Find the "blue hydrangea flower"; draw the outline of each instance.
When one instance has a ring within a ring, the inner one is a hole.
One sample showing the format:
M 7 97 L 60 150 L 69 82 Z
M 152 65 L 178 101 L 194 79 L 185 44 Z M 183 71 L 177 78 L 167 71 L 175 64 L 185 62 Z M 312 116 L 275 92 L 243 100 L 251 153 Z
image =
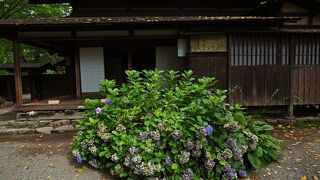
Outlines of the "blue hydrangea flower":
M 105 105 L 109 105 L 112 106 L 113 105 L 111 101 L 110 100 L 106 100 L 104 103 Z
M 205 131 L 207 135 L 211 135 L 213 131 L 213 130 L 212 126 L 208 125 L 205 129 Z
M 187 148 L 190 152 L 193 148 L 194 149 L 195 146 L 193 142 L 189 141 L 187 143 Z
M 247 177 L 247 172 L 244 170 L 240 170 L 239 172 L 239 176 L 243 178 Z
M 79 164 L 83 163 L 82 162 L 82 157 L 79 153 L 79 155 L 77 155 L 76 159 Z
M 148 135 L 150 135 L 146 132 L 140 132 L 139 135 L 140 136 L 140 140 L 144 140 L 148 139 Z
M 96 110 L 96 114 L 102 113 L 100 112 L 102 111 L 100 107 L 99 107 L 97 108 L 96 108 L 95 112 Z

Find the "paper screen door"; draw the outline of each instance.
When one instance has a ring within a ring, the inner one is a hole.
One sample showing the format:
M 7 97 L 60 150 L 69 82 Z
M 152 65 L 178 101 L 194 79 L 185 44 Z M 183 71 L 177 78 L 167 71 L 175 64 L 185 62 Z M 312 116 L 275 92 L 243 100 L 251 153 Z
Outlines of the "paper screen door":
M 80 66 L 81 80 L 81 84 L 82 92 L 85 93 L 98 92 L 99 90 L 99 86 L 100 80 L 104 79 L 105 77 L 104 60 L 104 56 L 103 47 L 92 47 L 88 48 L 81 48 L 79 49 L 80 53 Z

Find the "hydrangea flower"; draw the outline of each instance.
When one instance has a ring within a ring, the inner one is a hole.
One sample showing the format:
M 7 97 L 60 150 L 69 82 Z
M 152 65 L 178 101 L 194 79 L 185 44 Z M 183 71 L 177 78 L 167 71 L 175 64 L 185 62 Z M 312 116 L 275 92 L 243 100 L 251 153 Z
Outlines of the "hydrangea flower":
M 183 150 L 180 156 L 179 161 L 181 164 L 184 164 L 188 162 L 190 157 L 190 152 L 184 151 Z
M 247 172 L 244 170 L 240 170 L 239 172 L 239 176 L 242 178 L 246 178 L 247 176 Z
M 116 153 L 111 156 L 111 160 L 114 162 L 116 162 L 120 159 L 119 158 Z
M 101 109 L 100 107 L 97 107 L 95 111 L 96 111 L 96 114 L 100 114 L 102 110 Z
M 80 154 L 79 150 L 76 149 L 72 150 L 72 152 L 73 156 L 77 157 L 79 154 L 80 156 Z
M 205 128 L 207 135 L 211 135 L 213 131 L 213 129 L 211 125 L 209 125 Z
M 166 127 L 166 123 L 162 122 L 160 122 L 159 124 L 158 122 L 158 127 L 161 131 L 165 131 L 166 130 L 165 125 Z
M 212 171 L 215 165 L 215 162 L 211 161 L 207 161 L 205 164 L 206 169 L 210 171 Z
M 105 105 L 109 105 L 112 106 L 113 105 L 111 101 L 110 100 L 106 100 L 104 103 Z
M 117 128 L 116 126 L 116 131 L 120 133 L 126 133 L 126 127 L 123 125 L 122 124 L 118 124 Z
M 112 134 L 110 133 L 106 133 L 99 135 L 102 140 L 106 142 L 109 142 L 112 138 Z
M 231 122 L 230 122 L 224 125 L 224 128 L 229 130 L 233 132 L 236 132 L 234 131 L 238 130 L 239 126 L 238 127 L 238 122 L 237 121 L 233 121 Z
M 119 164 L 118 164 L 112 169 L 111 170 L 111 174 L 114 175 L 119 175 L 121 173 L 122 169 L 121 165 Z
M 189 168 L 185 170 L 180 178 L 180 180 L 193 180 L 193 173 L 192 169 Z
M 155 130 L 157 131 L 152 131 L 150 134 L 153 139 L 157 141 L 161 140 L 160 139 L 160 135 L 159 131 Z
M 152 163 L 148 162 L 149 163 L 142 162 L 141 164 L 136 166 L 134 170 L 134 173 L 137 174 L 141 174 L 145 176 L 150 176 L 154 175 L 155 171 L 154 165 Z
M 140 155 L 136 155 L 132 157 L 131 161 L 133 164 L 137 164 L 141 163 L 142 159 L 142 156 Z
M 92 167 L 97 168 L 98 168 L 98 163 L 96 159 L 93 159 L 88 162 Z
M 89 146 L 89 150 L 94 156 L 96 154 L 98 149 L 97 148 L 96 146 L 91 146 L 90 148 Z
M 138 153 L 139 151 L 139 149 L 135 147 L 130 147 L 129 149 L 129 153 L 132 155 L 134 155 Z
M 195 146 L 193 142 L 189 141 L 187 143 L 187 148 L 189 151 L 193 150 Z
M 76 157 L 77 162 L 80 164 L 82 163 L 82 157 L 79 153 Z
M 237 179 L 238 177 L 237 178 L 237 173 L 235 169 L 231 168 L 228 172 L 227 170 L 227 176 L 230 178 L 228 179 L 234 180 L 232 179 Z
M 181 131 L 179 130 L 175 130 L 172 134 L 173 138 L 177 140 L 179 140 L 181 137 Z
M 140 132 L 139 134 L 140 138 L 138 139 L 143 140 L 149 139 L 148 138 L 149 134 L 146 132 Z
M 221 159 L 219 160 L 227 160 L 232 158 L 233 156 L 233 152 L 229 149 L 225 149 L 221 154 Z
M 206 126 L 205 128 L 201 129 L 200 134 L 198 134 L 199 137 L 203 136 L 207 136 L 212 134 L 213 133 L 213 129 L 211 125 Z
M 130 167 L 128 168 L 132 167 L 131 158 L 130 156 L 126 156 L 123 164 L 128 167 Z
M 171 167 L 172 163 L 173 163 L 170 157 L 168 155 L 165 160 L 167 165 L 167 166 Z

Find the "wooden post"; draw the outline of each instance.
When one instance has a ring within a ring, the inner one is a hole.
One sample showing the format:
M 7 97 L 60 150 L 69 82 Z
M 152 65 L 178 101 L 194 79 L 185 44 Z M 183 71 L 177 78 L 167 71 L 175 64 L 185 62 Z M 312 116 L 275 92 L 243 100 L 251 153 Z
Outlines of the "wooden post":
M 293 118 L 294 116 L 294 69 L 293 69 L 295 62 L 295 44 L 294 37 L 293 34 L 290 38 L 289 56 L 289 103 L 288 112 L 289 118 Z
M 231 44 L 232 38 L 230 33 L 228 34 L 227 35 L 227 47 L 228 51 L 227 54 L 228 52 L 227 66 L 226 71 L 227 69 L 227 80 L 226 87 L 227 85 L 226 89 L 228 90 L 227 102 L 230 103 L 231 103 L 231 97 L 230 97 L 232 92 L 231 91 L 231 76 L 230 72 L 231 66 L 231 47 L 232 49 Z
M 74 50 L 74 57 L 75 76 L 76 92 L 76 96 L 77 98 L 81 98 L 82 94 L 81 96 L 81 82 L 80 65 L 79 49 L 80 48 L 76 46 Z
M 21 68 L 20 51 L 20 46 L 18 41 L 16 40 L 18 39 L 14 39 L 13 42 L 13 55 L 14 63 L 15 81 L 15 88 L 16 100 L 16 104 L 18 107 L 23 105 L 23 100 L 22 93 L 23 95 L 22 88 L 22 77 Z
M 128 49 L 128 70 L 132 70 L 133 69 L 132 58 L 132 52 L 133 54 L 132 50 L 133 52 L 132 48 L 132 44 L 130 42 L 130 45 Z

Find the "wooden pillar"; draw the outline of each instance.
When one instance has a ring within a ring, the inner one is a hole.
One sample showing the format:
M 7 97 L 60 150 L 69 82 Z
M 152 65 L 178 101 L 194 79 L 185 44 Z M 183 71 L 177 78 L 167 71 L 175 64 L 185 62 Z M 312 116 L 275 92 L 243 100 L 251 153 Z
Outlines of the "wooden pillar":
M 81 98 L 82 94 L 81 96 L 81 82 L 80 65 L 80 61 L 79 48 L 77 47 L 75 47 L 74 52 L 74 60 L 75 64 L 74 62 L 75 67 L 74 65 L 75 71 L 75 78 L 76 92 L 76 96 L 77 98 Z
M 231 34 L 227 34 L 227 49 L 228 53 L 227 66 L 226 71 L 227 69 L 227 79 L 226 88 L 228 91 L 227 102 L 230 103 L 231 103 L 231 87 L 232 89 L 231 84 L 231 71 L 230 73 L 231 65 L 231 43 L 232 39 Z
M 16 104 L 18 107 L 23 105 L 23 100 L 22 93 L 23 95 L 22 86 L 22 77 L 21 68 L 20 51 L 20 46 L 18 41 L 16 40 L 18 39 L 14 39 L 13 42 L 13 57 L 14 63 L 15 81 L 15 90 L 16 100 Z
M 293 118 L 294 116 L 294 69 L 293 69 L 295 62 L 295 42 L 293 34 L 290 38 L 289 56 L 289 101 L 288 114 L 289 118 Z
M 128 70 L 132 70 L 133 69 L 132 58 L 133 49 L 131 43 L 130 44 L 130 45 L 128 49 Z
M 133 59 L 132 61 L 133 53 L 133 42 L 134 32 L 133 30 L 129 30 L 129 40 L 128 55 L 128 70 L 132 70 L 133 68 Z

